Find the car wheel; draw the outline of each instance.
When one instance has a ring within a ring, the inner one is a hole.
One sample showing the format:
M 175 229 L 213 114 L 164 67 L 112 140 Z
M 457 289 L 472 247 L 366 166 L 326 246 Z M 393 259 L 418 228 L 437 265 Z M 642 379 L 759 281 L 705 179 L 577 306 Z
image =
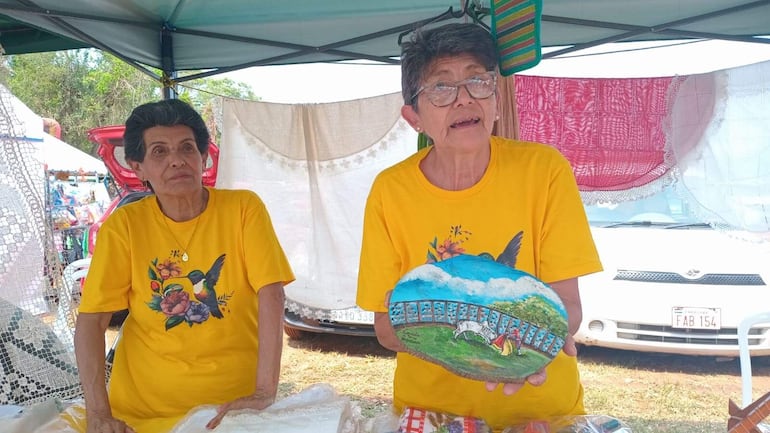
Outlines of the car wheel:
M 308 335 L 308 333 L 304 331 L 286 326 L 284 326 L 284 331 L 287 336 L 292 340 L 300 340 L 305 339 Z

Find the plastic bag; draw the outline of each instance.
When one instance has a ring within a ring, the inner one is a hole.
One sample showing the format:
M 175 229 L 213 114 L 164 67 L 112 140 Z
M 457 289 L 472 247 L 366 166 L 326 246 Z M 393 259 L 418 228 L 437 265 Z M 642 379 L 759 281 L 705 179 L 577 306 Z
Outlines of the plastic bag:
M 328 384 L 315 384 L 298 393 L 278 401 L 264 410 L 244 410 L 229 412 L 213 432 L 241 432 L 262 431 L 274 433 L 285 433 L 306 432 L 310 429 L 316 433 L 358 433 L 359 420 L 355 416 L 349 398 L 341 396 Z M 204 405 L 192 409 L 169 433 L 212 433 L 205 426 L 216 414 L 216 406 Z
M 394 409 L 391 405 L 384 412 L 372 417 L 368 417 L 362 420 L 360 429 L 360 433 L 396 433 L 399 427 L 399 417 L 394 413 Z
M 562 417 L 545 421 L 539 421 L 531 422 L 525 425 L 511 426 L 503 430 L 503 433 L 632 433 L 631 428 L 619 419 L 605 415 L 583 415 L 579 416 Z
M 76 431 L 69 428 L 67 424 L 60 420 L 60 412 L 67 409 L 71 406 L 71 402 L 53 398 L 30 406 L 24 407 L 17 415 L 7 418 L 0 418 L 0 432 L 7 433 L 76 433 Z

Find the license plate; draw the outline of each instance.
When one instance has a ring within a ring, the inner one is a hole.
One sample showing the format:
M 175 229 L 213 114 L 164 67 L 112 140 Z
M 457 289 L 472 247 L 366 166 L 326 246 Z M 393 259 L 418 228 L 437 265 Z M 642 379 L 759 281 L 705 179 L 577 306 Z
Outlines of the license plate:
M 332 310 L 330 312 L 330 316 L 331 320 L 344 323 L 363 324 L 374 325 L 374 312 L 366 311 L 356 308 L 348 308 L 350 309 Z
M 672 327 L 686 329 L 706 329 L 717 330 L 721 328 L 721 312 L 720 308 L 693 307 L 672 307 Z

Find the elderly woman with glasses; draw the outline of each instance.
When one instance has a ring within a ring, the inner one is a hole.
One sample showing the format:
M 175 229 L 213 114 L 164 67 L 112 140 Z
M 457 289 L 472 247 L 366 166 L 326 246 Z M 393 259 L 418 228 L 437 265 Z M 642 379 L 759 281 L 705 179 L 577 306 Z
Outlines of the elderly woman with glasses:
M 499 111 L 496 81 L 498 60 L 495 43 L 488 31 L 475 24 L 451 24 L 416 32 L 412 40 L 402 45 L 402 115 L 416 131 L 426 134 L 433 144 L 380 173 L 371 187 L 365 210 L 357 301 L 360 307 L 375 312 L 375 328 L 380 344 L 398 353 L 394 382 L 394 410 L 401 415 L 402 431 L 438 431 L 435 420 L 445 420 L 448 431 L 464 431 L 460 425 L 474 425 L 475 431 L 500 430 L 507 426 L 564 416 L 584 414 L 583 393 L 578 372 L 573 335 L 582 319 L 577 277 L 602 270 L 601 264 L 593 242 L 575 179 L 568 161 L 552 146 L 491 136 Z M 386 309 L 389 292 L 406 272 L 425 263 L 444 260 L 462 254 L 491 256 L 514 268 L 530 273 L 549 284 L 567 307 L 569 330 L 565 347 L 545 368 L 520 383 L 496 384 L 467 379 L 408 353 L 396 337 Z M 420 419 L 434 419 L 432 424 Z

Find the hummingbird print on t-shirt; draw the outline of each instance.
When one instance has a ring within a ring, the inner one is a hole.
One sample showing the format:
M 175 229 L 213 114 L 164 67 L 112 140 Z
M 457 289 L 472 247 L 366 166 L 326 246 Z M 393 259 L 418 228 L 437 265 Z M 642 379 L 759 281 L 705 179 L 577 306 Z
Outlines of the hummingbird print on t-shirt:
M 152 298 L 147 304 L 149 308 L 166 315 L 165 329 L 169 330 L 185 322 L 191 327 L 195 324 L 201 324 L 207 321 L 212 316 L 222 320 L 224 316 L 222 308 L 227 306 L 228 301 L 232 294 L 217 294 L 216 288 L 225 260 L 225 254 L 220 254 L 206 272 L 196 269 L 185 274 L 182 270 L 181 263 L 171 258 L 161 262 L 156 259 L 152 261 L 148 272 L 152 294 Z M 187 284 L 180 283 L 180 280 L 188 280 Z M 192 297 L 189 291 L 192 283 Z

